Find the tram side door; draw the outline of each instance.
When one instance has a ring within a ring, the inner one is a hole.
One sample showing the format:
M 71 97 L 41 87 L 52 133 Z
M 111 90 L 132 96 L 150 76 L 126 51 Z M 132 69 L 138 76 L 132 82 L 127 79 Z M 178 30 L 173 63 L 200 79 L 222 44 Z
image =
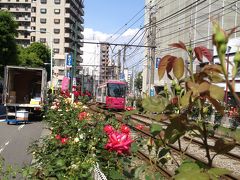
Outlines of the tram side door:
M 102 88 L 102 102 L 105 103 L 106 103 L 106 90 L 107 90 L 106 86 Z

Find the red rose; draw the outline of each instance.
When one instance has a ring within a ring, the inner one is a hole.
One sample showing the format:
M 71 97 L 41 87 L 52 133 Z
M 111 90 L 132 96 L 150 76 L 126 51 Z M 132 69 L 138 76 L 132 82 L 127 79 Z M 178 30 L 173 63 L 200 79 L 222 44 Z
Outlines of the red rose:
M 68 138 L 62 138 L 61 141 L 62 144 L 66 144 L 68 140 Z
M 124 133 L 129 134 L 130 130 L 129 127 L 123 124 L 120 129 L 121 132 Z
M 106 125 L 104 128 L 104 132 L 108 134 L 111 134 L 115 129 L 110 125 Z
M 62 139 L 60 138 L 62 137 L 58 134 L 54 137 L 58 140 Z
M 86 118 L 87 116 L 87 112 L 81 112 L 80 114 L 79 112 L 78 118 L 80 121 Z

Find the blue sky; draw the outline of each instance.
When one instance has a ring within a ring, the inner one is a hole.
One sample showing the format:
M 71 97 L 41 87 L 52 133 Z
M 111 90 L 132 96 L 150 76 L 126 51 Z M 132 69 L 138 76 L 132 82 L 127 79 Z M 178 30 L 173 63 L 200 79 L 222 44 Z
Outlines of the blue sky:
M 114 33 L 126 23 L 144 7 L 144 0 L 85 0 L 84 3 L 85 6 L 84 11 L 85 11 L 84 18 L 84 27 L 93 29 L 94 31 L 98 31 L 109 34 L 113 34 Z M 143 23 L 143 17 L 142 20 L 138 21 L 132 28 L 139 28 Z M 139 14 L 138 18 L 139 17 L 144 14 L 144 10 Z M 131 24 L 130 22 L 129 25 Z

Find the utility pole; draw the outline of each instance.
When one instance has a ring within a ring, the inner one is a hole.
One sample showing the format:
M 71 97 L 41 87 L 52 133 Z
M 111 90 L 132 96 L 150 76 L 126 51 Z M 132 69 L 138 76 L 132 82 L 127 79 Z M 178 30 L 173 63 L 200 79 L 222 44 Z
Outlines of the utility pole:
M 123 67 L 122 71 L 124 78 L 126 81 L 124 72 L 125 68 L 126 56 L 126 45 L 124 45 L 123 54 L 123 65 L 122 69 Z
M 118 50 L 118 70 L 117 79 L 119 80 L 120 79 L 121 67 L 121 50 Z
M 150 22 L 152 22 L 151 35 L 151 46 L 154 46 L 152 47 L 151 47 L 150 51 L 151 65 L 151 73 L 150 84 L 152 84 L 153 86 L 154 82 L 154 78 L 155 62 L 155 50 L 156 40 L 155 42 L 156 36 L 156 17 L 154 17 L 156 16 L 152 17 L 152 21 Z
M 73 86 L 76 86 L 76 63 L 77 59 L 76 61 L 77 55 L 77 22 L 75 22 L 74 37 L 74 53 L 73 62 L 71 74 L 71 79 L 70 88 L 70 92 L 74 91 L 73 90 Z M 73 94 L 73 98 L 74 100 L 74 96 Z
M 151 15 L 153 13 L 150 8 L 150 12 L 149 23 L 151 28 L 150 28 L 148 36 L 149 39 L 148 44 L 151 46 L 148 53 L 148 62 L 147 66 L 148 66 L 147 72 L 148 88 L 148 92 L 150 96 L 151 94 L 151 89 L 154 83 L 154 77 L 155 59 L 155 49 L 156 41 L 155 43 L 156 35 L 156 17 Z
M 124 71 L 126 59 L 126 45 L 124 46 L 123 55 L 123 73 Z

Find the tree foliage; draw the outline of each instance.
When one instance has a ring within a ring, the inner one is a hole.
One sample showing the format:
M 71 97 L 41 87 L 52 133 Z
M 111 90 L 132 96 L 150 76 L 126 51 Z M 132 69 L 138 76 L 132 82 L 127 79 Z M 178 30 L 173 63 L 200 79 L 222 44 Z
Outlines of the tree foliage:
M 137 76 L 134 82 L 135 84 L 136 89 L 140 92 L 142 91 L 142 80 L 143 80 L 142 76 L 142 72 L 139 72 L 137 75 Z
M 18 25 L 16 21 L 15 22 L 12 16 L 9 12 L 0 10 L 0 66 L 0 72 L 1 72 L 0 76 L 2 76 L 3 71 L 3 67 L 6 65 L 14 64 L 16 63 L 17 55 L 16 41 L 15 38 L 17 35 L 17 29 Z
M 29 47 L 25 48 L 24 48 L 20 46 L 18 48 L 18 65 L 23 66 L 36 67 L 43 66 L 45 62 L 46 63 L 49 63 L 50 61 L 50 51 L 48 47 L 45 44 L 37 42 L 33 42 Z

